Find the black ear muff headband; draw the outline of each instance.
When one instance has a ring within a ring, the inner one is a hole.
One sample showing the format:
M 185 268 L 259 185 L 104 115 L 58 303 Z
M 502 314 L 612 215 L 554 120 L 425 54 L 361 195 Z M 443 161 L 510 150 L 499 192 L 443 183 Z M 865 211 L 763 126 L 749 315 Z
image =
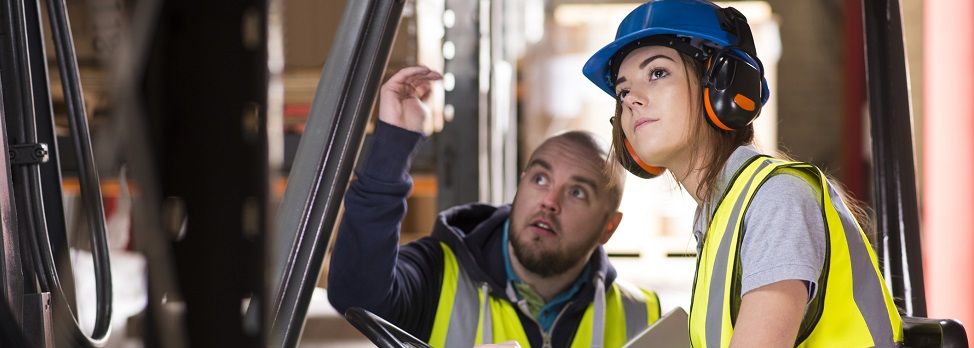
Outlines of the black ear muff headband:
M 764 101 L 763 66 L 757 57 L 753 38 L 745 17 L 735 8 L 730 7 L 717 11 L 722 29 L 739 37 L 737 45 L 723 48 L 709 57 L 707 69 L 701 78 L 701 85 L 704 89 L 703 95 L 708 122 L 719 129 L 730 131 L 745 128 L 759 116 Z

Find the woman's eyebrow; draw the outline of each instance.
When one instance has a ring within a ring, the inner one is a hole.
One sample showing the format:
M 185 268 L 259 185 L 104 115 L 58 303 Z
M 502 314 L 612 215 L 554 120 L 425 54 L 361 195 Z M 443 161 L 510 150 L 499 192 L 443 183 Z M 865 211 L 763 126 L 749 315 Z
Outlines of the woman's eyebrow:
M 639 64 L 639 69 L 641 70 L 643 69 L 654 60 L 662 58 L 675 62 L 673 59 L 665 55 L 660 54 L 649 57 Z M 628 80 L 623 76 L 619 76 L 615 82 L 616 85 L 620 84 Z
M 665 55 L 659 54 L 648 58 L 641 63 L 640 62 L 639 69 L 641 70 L 645 68 L 648 64 L 657 59 L 662 58 L 675 62 L 673 59 Z

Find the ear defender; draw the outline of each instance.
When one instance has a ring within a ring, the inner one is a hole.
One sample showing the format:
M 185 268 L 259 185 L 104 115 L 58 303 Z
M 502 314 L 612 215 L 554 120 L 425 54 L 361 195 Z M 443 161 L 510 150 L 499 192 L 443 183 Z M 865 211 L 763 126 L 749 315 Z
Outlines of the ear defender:
M 623 134 L 622 137 L 625 149 L 619 161 L 622 166 L 632 174 L 644 179 L 650 179 L 659 176 L 665 171 L 665 167 L 657 167 L 649 165 L 640 160 L 629 140 Z M 615 128 L 615 117 L 610 117 L 609 121 L 613 128 Z
M 704 102 L 708 122 L 719 129 L 730 131 L 745 128 L 758 117 L 767 94 L 763 80 L 763 67 L 756 57 L 753 39 L 745 17 L 737 10 L 732 7 L 717 11 L 722 27 L 733 28 L 739 39 L 737 45 L 722 49 L 709 58 L 706 71 L 701 78 Z
M 667 169 L 662 167 L 654 167 L 643 162 L 636 154 L 636 149 L 632 149 L 632 144 L 629 143 L 629 139 L 623 138 L 622 140 L 626 146 L 626 152 L 622 153 L 622 158 L 619 162 L 622 166 L 624 168 L 634 175 L 644 179 L 651 179 L 661 175 Z
M 708 68 L 702 80 L 704 103 L 707 115 L 707 119 L 713 126 L 728 131 L 741 129 L 747 126 L 757 118 L 760 113 L 762 104 L 762 82 L 761 72 L 733 54 L 728 50 L 711 58 L 708 62 Z
M 630 172 L 638 177 L 645 179 L 648 179 L 656 177 L 660 175 L 665 171 L 665 167 L 657 167 L 648 165 L 638 158 L 634 149 L 628 139 L 623 139 L 626 151 L 621 162 L 622 166 Z

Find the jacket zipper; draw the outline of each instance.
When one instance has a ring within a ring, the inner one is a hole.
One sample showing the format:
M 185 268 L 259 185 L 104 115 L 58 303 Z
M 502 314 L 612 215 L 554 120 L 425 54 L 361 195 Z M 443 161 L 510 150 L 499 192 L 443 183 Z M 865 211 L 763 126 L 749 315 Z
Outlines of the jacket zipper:
M 564 313 L 573 305 L 574 301 L 567 302 L 559 313 L 555 318 L 552 323 L 550 330 L 547 332 L 544 331 L 537 319 L 533 317 L 529 310 L 515 297 L 509 293 L 508 294 L 512 302 L 517 304 L 516 307 L 536 324 L 541 334 L 543 340 L 543 344 L 542 348 L 552 348 L 553 346 L 551 340 L 552 336 L 551 332 L 553 332 L 557 323 Z
M 558 321 L 561 317 L 568 309 L 574 302 L 567 302 L 557 316 L 555 318 L 552 323 L 551 327 L 548 332 L 545 332 L 536 319 L 535 321 L 538 327 L 541 332 L 543 339 L 543 348 L 552 348 L 552 341 L 551 343 L 552 334 L 551 334 L 554 330 Z
M 553 346 L 551 340 L 552 336 L 551 332 L 553 332 L 555 328 L 558 321 L 561 317 L 568 309 L 574 302 L 570 302 L 566 303 L 562 309 L 553 321 L 550 330 L 546 333 L 537 320 L 533 315 L 517 302 L 514 303 L 518 303 L 517 308 L 524 314 L 532 320 L 537 326 L 541 334 L 543 340 L 543 344 L 542 348 L 552 348 Z

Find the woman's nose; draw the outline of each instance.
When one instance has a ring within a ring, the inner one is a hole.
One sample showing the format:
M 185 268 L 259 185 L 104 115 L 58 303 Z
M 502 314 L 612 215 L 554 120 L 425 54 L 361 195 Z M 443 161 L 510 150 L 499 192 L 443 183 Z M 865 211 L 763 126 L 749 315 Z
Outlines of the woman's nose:
M 624 101 L 627 106 L 631 107 L 646 106 L 646 99 L 639 94 L 634 92 L 635 91 L 631 91 L 624 96 Z

